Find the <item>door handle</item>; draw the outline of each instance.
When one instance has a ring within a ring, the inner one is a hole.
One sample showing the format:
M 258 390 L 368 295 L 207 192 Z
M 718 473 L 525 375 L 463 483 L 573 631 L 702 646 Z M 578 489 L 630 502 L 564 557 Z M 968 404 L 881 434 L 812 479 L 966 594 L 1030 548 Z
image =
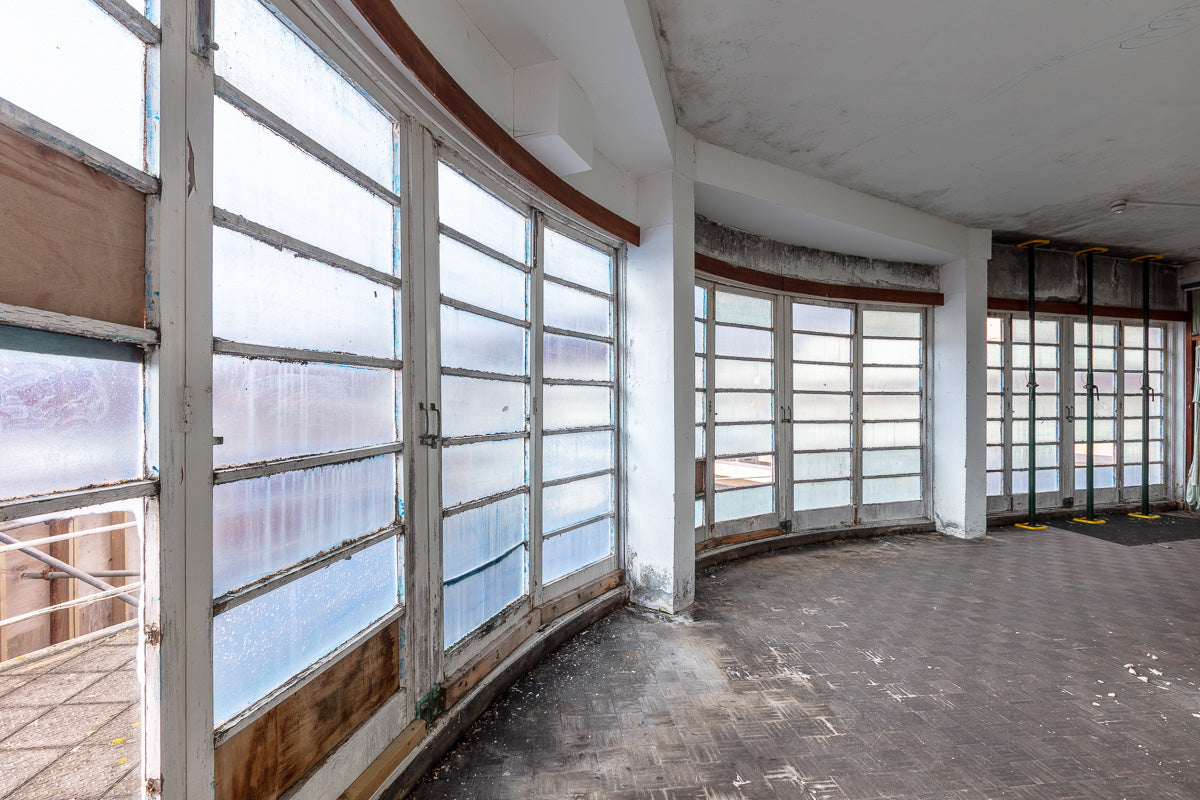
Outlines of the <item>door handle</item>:
M 427 407 L 423 402 L 419 404 L 419 408 L 423 414 L 423 426 L 424 432 L 419 438 L 420 443 L 436 449 L 440 443 L 442 426 L 441 423 L 441 413 L 436 404 L 431 402 Z M 431 410 L 435 415 L 435 429 L 432 433 L 430 430 L 429 413 Z

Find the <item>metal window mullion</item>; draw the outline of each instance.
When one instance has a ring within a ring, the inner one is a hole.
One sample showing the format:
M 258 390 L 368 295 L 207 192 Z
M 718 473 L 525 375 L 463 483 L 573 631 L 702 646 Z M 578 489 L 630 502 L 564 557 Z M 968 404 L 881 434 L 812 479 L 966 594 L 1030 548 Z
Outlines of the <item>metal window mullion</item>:
M 401 453 L 404 448 L 401 441 L 386 444 L 311 455 L 307 455 L 250 464 L 218 468 L 213 471 L 213 484 L 218 485 L 294 471 L 301 471 L 320 467 L 354 462 L 388 454 Z
M 107 503 L 154 496 L 159 488 L 156 480 L 133 480 L 111 485 L 0 501 L 0 522 L 7 522 L 40 515 L 74 510 Z
M 542 440 L 542 388 L 544 337 L 544 218 L 535 209 L 531 214 L 533 243 L 531 248 L 533 259 L 529 280 L 530 300 L 529 305 L 532 321 L 529 356 L 530 392 L 527 426 L 530 436 L 527 465 L 529 485 L 528 529 L 526 538 L 529 543 L 528 558 L 529 592 L 533 606 L 538 607 L 544 598 L 542 508 L 543 475 Z
M 543 326 L 543 331 L 547 334 L 598 342 L 607 344 L 613 347 L 615 339 L 611 336 L 607 336 L 549 326 Z
M 594 297 L 605 300 L 611 303 L 614 302 L 614 295 L 594 288 L 582 285 L 561 277 L 547 273 L 543 271 L 543 281 L 551 283 L 583 293 L 588 294 Z
M 484 244 L 444 223 L 439 221 L 438 226 L 439 234 L 456 241 L 510 267 L 517 269 L 528 274 L 532 271 L 530 266 Z M 527 226 L 528 224 L 528 213 L 524 212 Z M 473 177 L 468 179 L 474 182 Z
M 510 316 L 452 298 L 443 294 L 440 298 L 440 305 L 508 324 L 515 327 L 519 327 L 528 331 L 532 329 L 532 325 L 530 321 Z
M 377 368 L 396 370 L 403 368 L 402 360 L 338 352 L 320 351 L 296 348 L 250 344 L 213 337 L 213 352 L 217 355 L 226 355 L 250 358 L 304 363 L 313 362 L 333 365 Z

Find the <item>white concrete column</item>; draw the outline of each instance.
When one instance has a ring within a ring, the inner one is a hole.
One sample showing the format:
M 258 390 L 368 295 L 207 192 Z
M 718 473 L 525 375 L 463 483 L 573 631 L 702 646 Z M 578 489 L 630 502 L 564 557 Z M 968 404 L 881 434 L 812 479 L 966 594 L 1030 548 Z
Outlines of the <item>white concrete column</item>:
M 626 537 L 626 572 L 634 603 L 673 614 L 692 604 L 694 597 L 694 335 L 693 328 L 694 244 L 694 208 L 693 179 L 677 169 L 643 177 L 637 187 L 642 246 L 628 249 L 622 296 L 624 314 L 622 332 L 623 382 L 621 392 L 622 425 L 623 527 Z
M 991 231 L 974 229 L 968 232 L 968 256 L 940 267 L 940 283 L 946 304 L 933 310 L 933 412 L 932 417 L 933 511 L 938 532 L 962 538 L 978 538 L 986 533 L 986 421 L 987 415 L 986 362 L 987 267 L 991 252 Z

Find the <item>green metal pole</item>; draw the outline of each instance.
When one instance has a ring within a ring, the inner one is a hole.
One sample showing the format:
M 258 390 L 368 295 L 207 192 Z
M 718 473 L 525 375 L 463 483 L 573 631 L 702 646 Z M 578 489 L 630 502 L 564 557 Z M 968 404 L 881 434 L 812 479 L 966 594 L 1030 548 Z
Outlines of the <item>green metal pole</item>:
M 1149 260 L 1144 260 L 1143 265 L 1142 281 L 1143 321 L 1143 347 L 1142 420 L 1141 511 L 1142 515 L 1149 515 L 1148 468 L 1149 464 L 1149 410 L 1151 389 L 1149 378 L 1149 299 L 1150 279 Z
M 1028 524 L 1036 527 L 1036 459 L 1035 436 L 1036 403 L 1035 352 L 1035 298 L 1036 280 L 1035 276 L 1036 246 L 1029 246 L 1028 251 L 1028 292 L 1029 314 L 1029 378 L 1028 382 L 1029 400 L 1028 426 L 1029 430 L 1028 457 Z
M 1086 255 L 1087 310 L 1087 384 L 1086 389 L 1087 421 L 1086 425 L 1087 443 L 1086 486 L 1086 519 L 1094 520 L 1094 397 L 1095 391 L 1093 350 L 1094 346 L 1093 319 L 1093 253 L 1089 251 Z

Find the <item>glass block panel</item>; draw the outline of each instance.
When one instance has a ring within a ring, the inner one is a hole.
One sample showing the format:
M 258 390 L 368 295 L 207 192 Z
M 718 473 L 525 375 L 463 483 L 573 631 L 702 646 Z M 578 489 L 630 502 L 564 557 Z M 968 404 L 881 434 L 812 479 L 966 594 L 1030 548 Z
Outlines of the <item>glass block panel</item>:
M 800 483 L 795 485 L 793 491 L 793 498 L 794 506 L 797 511 L 803 511 L 826 508 L 836 508 L 850 505 L 852 501 L 852 486 L 850 480 L 835 480 L 810 483 Z
M 774 457 L 768 453 L 759 455 L 716 459 L 714 463 L 714 477 L 717 490 L 759 485 L 774 485 Z
M 715 359 L 715 384 L 718 389 L 751 389 L 770 390 L 773 385 L 773 366 L 772 362 L 754 361 L 740 361 L 728 359 Z
M 869 478 L 863 480 L 862 489 L 862 502 L 867 505 L 874 504 L 916 501 L 920 500 L 922 495 L 921 476 L 909 476 L 907 477 Z
M 607 474 L 579 481 L 545 487 L 542 496 L 543 508 L 542 529 L 547 534 L 614 511 L 614 491 L 613 476 Z
M 768 328 L 773 327 L 773 304 L 769 299 L 730 293 L 718 289 L 715 294 L 715 318 L 718 323 L 729 323 Z
M 921 383 L 921 369 L 917 367 L 863 367 L 863 392 L 899 393 L 906 392 L 916 393 L 920 391 Z
M 853 310 L 848 308 L 812 305 L 793 302 L 792 311 L 793 330 L 848 335 L 853 334 Z
M 510 604 L 525 594 L 527 583 L 527 560 L 525 547 L 520 546 L 486 569 L 468 576 L 459 581 L 443 587 L 443 611 L 444 645 L 448 648 L 497 614 Z
M 517 438 L 505 440 L 446 446 L 441 448 L 442 506 L 448 507 L 475 500 L 524 485 L 528 481 L 526 440 Z
M 612 410 L 613 390 L 608 387 L 598 386 L 543 385 L 543 429 L 549 430 L 573 427 L 587 427 L 605 425 L 611 425 L 613 421 Z
M 610 556 L 615 551 L 615 528 L 613 519 L 604 519 L 543 541 L 543 582 L 548 583 L 566 575 Z
M 807 393 L 794 395 L 793 401 L 792 416 L 794 420 L 837 421 L 849 421 L 851 417 L 852 398 L 848 395 Z
M 528 540 L 528 495 L 521 494 L 445 517 L 442 523 L 442 553 L 444 582 L 450 584 L 474 571 L 485 569 L 488 564 L 517 548 Z
M 793 376 L 794 388 L 796 392 L 849 392 L 852 386 L 851 381 L 851 366 L 806 365 L 801 369 L 796 369 Z
M 440 293 L 444 295 L 475 306 L 518 319 L 528 319 L 528 277 L 526 273 L 444 235 L 439 240 Z
M 721 422 L 772 421 L 774 417 L 773 393 L 717 392 L 715 396 L 715 418 Z M 704 397 L 701 393 L 697 397 Z
M 920 338 L 922 334 L 922 312 L 867 310 L 862 311 L 863 319 L 863 336 L 870 337 Z
M 442 401 L 443 436 L 463 436 L 525 431 L 527 428 L 526 393 L 527 385 L 519 382 L 486 380 L 453 376 L 443 376 L 441 389 Z M 436 423 L 436 415 L 430 414 L 430 427 Z
M 543 360 L 543 373 L 546 378 L 609 381 L 613 379 L 612 353 L 614 348 L 607 343 L 547 333 L 544 337 Z
M 717 325 L 715 329 L 715 353 L 720 356 L 731 356 L 747 358 L 773 359 L 773 336 L 771 331 L 733 327 L 724 325 Z
M 774 488 L 770 486 L 759 486 L 750 488 L 734 489 L 716 493 L 714 497 L 714 522 L 719 522 L 771 513 L 774 509 Z
M 446 306 L 441 306 L 441 361 L 443 366 L 461 368 L 510 375 L 526 375 L 528 370 L 527 330 L 521 327 Z
M 838 478 L 849 478 L 851 473 L 852 455 L 848 452 L 812 452 L 808 453 L 796 453 L 793 457 L 793 476 L 795 481 L 801 481 L 820 480 Z
M 922 417 L 922 404 L 920 395 L 875 395 L 865 394 L 862 399 L 863 418 L 867 420 L 914 420 Z
M 885 339 L 863 339 L 863 360 L 865 364 L 902 365 L 919 365 L 921 361 L 921 340 Z
M 223 442 L 214 446 L 214 463 L 217 467 L 382 444 L 396 440 L 395 375 L 389 370 L 315 363 L 285 362 L 229 356 L 213 356 L 213 420 L 215 436 L 222 437 Z
M 545 272 L 576 284 L 611 294 L 612 290 L 613 270 L 611 253 L 593 248 L 547 227 L 544 236 L 544 246 Z M 704 317 L 704 289 L 696 286 L 696 316 Z
M 921 472 L 921 449 L 905 449 L 903 450 L 864 450 L 862 454 L 863 474 L 867 476 L 881 476 L 911 474 Z
M 715 432 L 715 454 L 719 456 L 747 453 L 764 453 L 773 451 L 773 426 L 752 424 L 726 425 L 717 424 Z
M 547 435 L 543 437 L 543 480 L 548 481 L 613 468 L 613 433 L 609 431 L 591 432 Z
M 544 325 L 601 336 L 612 336 L 612 301 L 607 299 L 556 284 L 546 280 L 543 285 L 544 299 Z
M 827 336 L 803 333 L 795 333 L 793 337 L 793 360 L 800 362 L 825 362 L 849 364 L 852 359 L 852 339 L 847 337 Z
M 439 217 L 441 222 L 486 246 L 520 263 L 528 263 L 527 247 L 528 221 L 525 215 L 494 196 L 444 163 L 439 163 L 438 178 Z
M 840 423 L 818 424 L 806 423 L 794 425 L 794 446 L 797 451 L 810 450 L 824 450 L 849 448 L 851 444 L 851 425 L 847 423 Z

